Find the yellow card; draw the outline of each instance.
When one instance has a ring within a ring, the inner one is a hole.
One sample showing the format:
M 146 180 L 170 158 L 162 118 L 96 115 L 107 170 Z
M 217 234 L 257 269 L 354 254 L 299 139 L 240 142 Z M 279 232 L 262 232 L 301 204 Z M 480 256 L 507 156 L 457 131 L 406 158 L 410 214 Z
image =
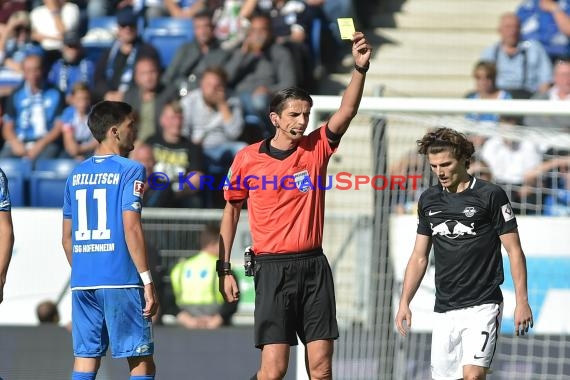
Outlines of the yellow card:
M 354 25 L 353 20 L 352 18 L 338 18 L 337 20 L 340 32 L 341 39 L 347 39 L 351 40 L 354 33 L 355 33 L 355 29 Z

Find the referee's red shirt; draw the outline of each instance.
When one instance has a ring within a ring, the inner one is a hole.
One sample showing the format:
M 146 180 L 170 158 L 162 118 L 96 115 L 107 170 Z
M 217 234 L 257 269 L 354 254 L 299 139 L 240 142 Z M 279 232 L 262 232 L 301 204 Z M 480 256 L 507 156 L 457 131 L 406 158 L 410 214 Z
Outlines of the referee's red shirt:
M 267 140 L 246 147 L 237 154 L 230 169 L 224 190 L 224 196 L 227 201 L 247 199 L 249 219 L 255 254 L 304 252 L 322 246 L 324 215 L 325 186 L 331 186 L 326 177 L 327 163 L 337 147 L 331 147 L 326 136 L 324 125 L 302 138 L 295 152 L 283 160 L 269 156 Z

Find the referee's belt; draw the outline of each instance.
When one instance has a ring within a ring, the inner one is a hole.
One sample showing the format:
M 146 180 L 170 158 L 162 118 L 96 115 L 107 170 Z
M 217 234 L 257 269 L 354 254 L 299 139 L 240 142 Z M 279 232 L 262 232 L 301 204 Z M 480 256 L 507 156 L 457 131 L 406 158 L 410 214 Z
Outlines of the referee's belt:
M 316 257 L 320 256 L 324 254 L 322 247 L 318 247 L 307 251 L 297 252 L 276 253 L 272 253 L 266 252 L 255 253 L 254 258 L 255 261 L 264 261 L 293 260 L 300 260 L 308 258 Z

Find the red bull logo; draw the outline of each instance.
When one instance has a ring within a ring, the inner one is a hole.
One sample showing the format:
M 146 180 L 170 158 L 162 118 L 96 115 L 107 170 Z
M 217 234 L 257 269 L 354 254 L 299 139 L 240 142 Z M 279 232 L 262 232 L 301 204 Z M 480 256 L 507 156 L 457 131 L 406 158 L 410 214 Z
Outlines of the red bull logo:
M 432 231 L 432 236 L 439 235 L 454 239 L 460 236 L 467 235 L 476 235 L 476 232 L 474 230 L 474 223 L 471 223 L 471 226 L 468 226 L 456 220 L 447 220 L 434 226 L 431 222 L 430 224 Z

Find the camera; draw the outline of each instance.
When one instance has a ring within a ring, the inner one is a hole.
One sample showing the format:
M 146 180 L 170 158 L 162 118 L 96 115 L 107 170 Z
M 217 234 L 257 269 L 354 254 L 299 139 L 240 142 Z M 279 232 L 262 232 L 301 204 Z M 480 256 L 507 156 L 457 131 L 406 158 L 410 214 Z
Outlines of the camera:
M 254 255 L 253 251 L 249 245 L 245 250 L 244 253 L 244 262 L 245 276 L 246 276 L 250 277 L 254 275 Z

